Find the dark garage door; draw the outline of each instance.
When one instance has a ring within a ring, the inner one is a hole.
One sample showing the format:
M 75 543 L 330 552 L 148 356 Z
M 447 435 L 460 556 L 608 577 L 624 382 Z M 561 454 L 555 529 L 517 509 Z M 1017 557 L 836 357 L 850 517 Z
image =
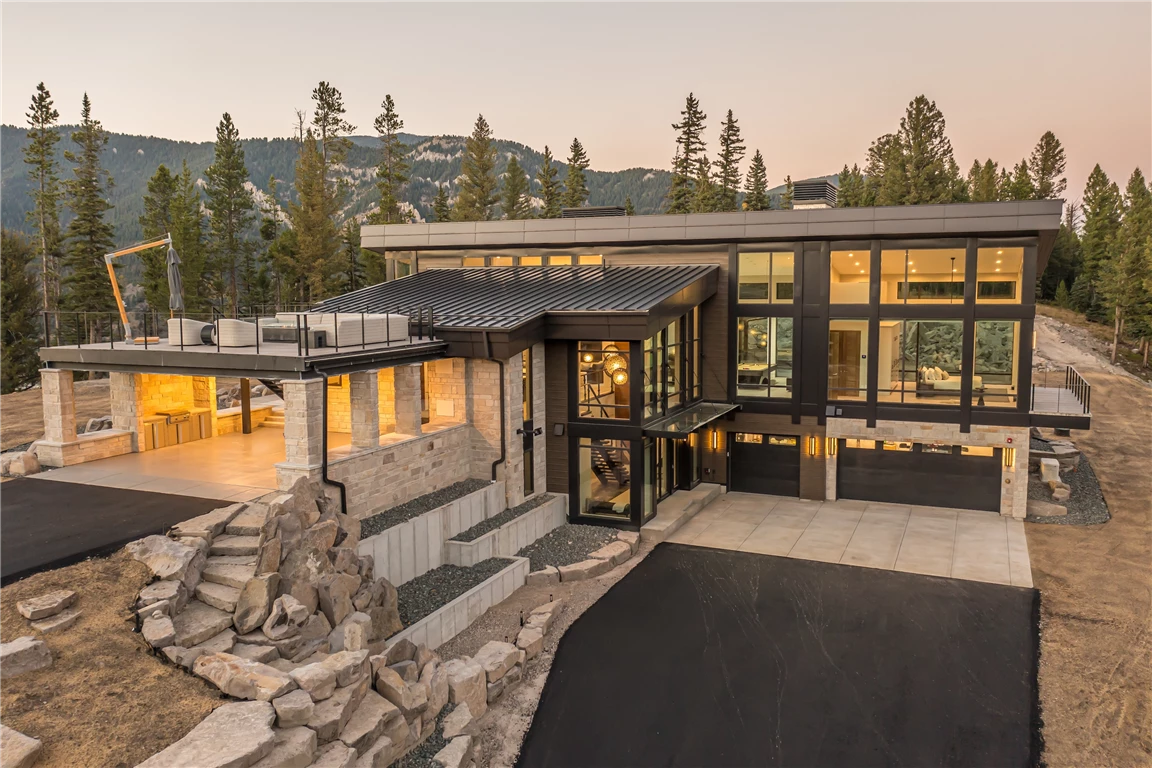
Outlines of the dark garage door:
M 799 497 L 799 467 L 800 463 L 799 438 L 795 436 L 783 436 L 742 433 L 736 433 L 731 444 L 731 459 L 729 469 L 729 491 L 768 494 Z
M 995 449 L 992 456 L 961 454 L 958 446 L 954 446 L 951 453 L 926 452 L 921 444 L 914 444 L 911 451 L 859 448 L 847 447 L 845 439 L 839 443 L 838 470 L 838 498 L 981 510 L 998 512 L 1000 508 L 1001 449 Z

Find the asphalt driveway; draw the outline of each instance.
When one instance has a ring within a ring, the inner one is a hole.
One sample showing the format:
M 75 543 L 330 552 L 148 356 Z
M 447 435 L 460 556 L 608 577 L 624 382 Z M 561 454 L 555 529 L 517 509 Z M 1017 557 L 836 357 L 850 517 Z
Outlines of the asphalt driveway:
M 664 543 L 577 620 L 563 637 L 518 763 L 522 766 L 1029 766 L 1039 764 L 1041 744 L 1037 688 L 1039 594 L 1031 589 Z
M 225 501 L 30 478 L 17 478 L 0 485 L 0 577 L 6 583 L 43 569 L 63 566 L 90 556 L 110 552 L 134 539 L 163 532 L 177 523 L 229 504 Z

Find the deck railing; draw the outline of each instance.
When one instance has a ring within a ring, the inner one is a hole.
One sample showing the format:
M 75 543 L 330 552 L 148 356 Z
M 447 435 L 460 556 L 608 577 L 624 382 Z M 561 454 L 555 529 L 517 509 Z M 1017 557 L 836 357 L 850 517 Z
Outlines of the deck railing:
M 1032 381 L 1032 410 L 1036 411 L 1038 406 L 1037 397 L 1038 390 L 1040 390 L 1042 400 L 1046 394 L 1050 401 L 1051 391 L 1055 390 L 1056 402 L 1056 413 L 1070 413 L 1077 412 L 1090 415 L 1091 386 L 1073 366 L 1067 366 L 1063 372 L 1051 371 L 1033 372 Z

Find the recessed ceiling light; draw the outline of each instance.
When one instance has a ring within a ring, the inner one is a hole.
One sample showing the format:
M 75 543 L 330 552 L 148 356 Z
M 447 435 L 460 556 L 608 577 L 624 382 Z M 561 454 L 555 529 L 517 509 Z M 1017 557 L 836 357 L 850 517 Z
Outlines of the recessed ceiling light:
M 999 259 L 995 261 L 997 264 L 1001 264 L 1002 262 L 1003 261 Z
M 862 269 L 861 268 L 860 272 L 863 273 L 866 271 Z
M 914 269 L 913 269 L 910 271 L 914 273 L 917 271 Z
M 957 272 L 957 270 L 958 269 L 954 268 L 952 270 L 953 273 Z
M 1003 251 L 1002 250 L 998 250 L 997 253 L 998 255 L 1002 255 L 1003 253 Z
M 853 257 L 854 255 L 854 254 L 850 252 L 848 255 L 850 256 L 848 257 Z
M 1001 271 L 1000 268 L 996 268 L 995 271 L 995 272 L 999 272 Z
M 910 260 L 907 262 L 909 266 L 910 265 L 914 264 L 914 261 Z

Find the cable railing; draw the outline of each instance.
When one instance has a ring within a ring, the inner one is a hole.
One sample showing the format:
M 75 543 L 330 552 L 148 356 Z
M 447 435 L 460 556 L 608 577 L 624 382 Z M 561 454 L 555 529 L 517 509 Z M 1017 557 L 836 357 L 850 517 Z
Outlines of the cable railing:
M 319 312 L 308 310 L 284 310 L 282 306 L 272 315 L 224 312 L 214 307 L 203 313 L 180 312 L 176 314 L 137 310 L 128 312 L 128 329 L 115 311 L 42 311 L 44 347 L 61 347 L 123 349 L 149 349 L 158 348 L 233 353 L 248 347 L 258 354 L 292 355 L 304 356 L 391 347 L 397 345 L 436 340 L 434 310 L 430 305 L 387 312 Z
M 1091 386 L 1085 378 L 1072 366 L 1067 366 L 1064 371 L 1034 371 L 1032 377 L 1032 400 L 1031 410 L 1035 412 L 1075 414 L 1090 414 Z

